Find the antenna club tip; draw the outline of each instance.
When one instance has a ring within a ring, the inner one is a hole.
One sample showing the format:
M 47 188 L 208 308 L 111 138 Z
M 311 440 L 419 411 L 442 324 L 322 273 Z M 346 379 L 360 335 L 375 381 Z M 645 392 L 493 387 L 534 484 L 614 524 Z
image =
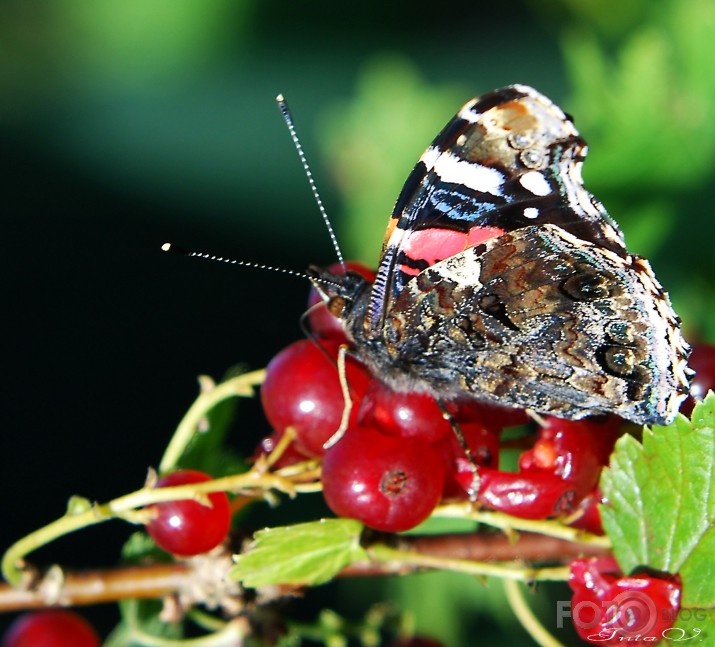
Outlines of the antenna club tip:
M 171 251 L 172 247 L 171 243 L 165 242 L 167 243 L 162 244 L 161 249 L 166 252 Z
M 276 96 L 276 100 L 278 103 L 282 103 L 285 102 L 284 94 L 280 93 Z

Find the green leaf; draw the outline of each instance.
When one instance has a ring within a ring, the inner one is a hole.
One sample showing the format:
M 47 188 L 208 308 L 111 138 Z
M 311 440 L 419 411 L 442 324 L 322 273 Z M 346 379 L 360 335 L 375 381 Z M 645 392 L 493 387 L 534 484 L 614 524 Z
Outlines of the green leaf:
M 172 560 L 170 555 L 158 547 L 145 531 L 135 531 L 127 540 L 124 544 L 121 551 L 122 563 L 138 564 L 149 560 L 153 562 L 167 562 Z
M 416 527 L 402 533 L 404 535 L 433 535 L 459 533 L 474 533 L 479 524 L 473 520 L 469 519 L 440 517 L 430 517 Z
M 244 586 L 251 587 L 273 584 L 317 585 L 330 580 L 347 565 L 367 558 L 367 554 L 360 544 L 362 524 L 357 521 L 348 519 L 325 519 L 319 521 L 266 529 L 257 532 L 247 553 L 235 556 L 236 564 L 228 576 L 241 581 Z
M 615 555 L 625 574 L 640 566 L 681 575 L 683 586 L 682 607 L 708 609 L 715 607 L 715 396 L 711 392 L 704 402 L 695 407 L 691 421 L 680 415 L 670 426 L 645 429 L 642 444 L 630 436 L 624 436 L 618 441 L 609 466 L 601 476 L 601 490 L 609 503 L 601 507 L 603 525 L 613 544 Z
M 174 623 L 161 620 L 160 615 L 162 608 L 162 602 L 158 600 L 126 600 L 119 603 L 121 620 L 103 644 L 104 647 L 142 647 L 148 644 L 170 644 L 167 642 L 179 641 L 183 636 L 183 622 Z M 145 638 L 150 635 L 154 642 L 149 643 Z

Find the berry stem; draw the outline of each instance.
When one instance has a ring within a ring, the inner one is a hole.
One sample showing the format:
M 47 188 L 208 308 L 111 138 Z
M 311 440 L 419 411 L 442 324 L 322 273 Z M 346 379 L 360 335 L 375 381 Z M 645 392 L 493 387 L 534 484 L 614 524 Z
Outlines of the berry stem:
M 402 567 L 406 566 L 458 572 L 475 576 L 488 576 L 525 582 L 546 581 L 567 581 L 569 573 L 568 566 L 537 568 L 520 567 L 431 555 L 398 548 L 393 548 L 383 544 L 377 544 L 369 547 L 369 555 L 378 562 L 397 563 Z
M 415 571 L 427 567 L 454 570 L 464 573 L 467 566 L 476 564 L 477 574 L 484 574 L 485 566 L 494 566 L 488 562 L 507 562 L 511 560 L 549 562 L 563 562 L 582 555 L 603 555 L 604 549 L 528 533 L 520 534 L 516 542 L 505 534 L 478 533 L 420 536 L 400 536 L 398 547 L 388 557 L 382 542 L 371 547 L 381 555 L 380 559 L 352 564 L 341 571 L 340 577 L 368 577 Z M 169 564 L 157 564 L 78 572 L 73 571 L 59 572 L 50 569 L 45 576 L 28 589 L 18 589 L 0 582 L 0 612 L 49 606 L 60 600 L 67 606 L 95 604 L 130 599 L 159 598 L 189 589 L 195 575 L 189 562 L 174 562 Z M 511 569 L 513 578 L 526 579 L 531 569 Z M 490 574 L 506 577 L 502 569 Z M 546 569 L 540 569 L 541 576 L 549 573 Z
M 159 466 L 159 472 L 163 474 L 173 470 L 208 412 L 222 401 L 232 397 L 252 397 L 254 393 L 254 387 L 261 384 L 265 377 L 265 369 L 243 374 L 216 385 L 209 376 L 199 376 L 200 393 L 180 422 L 166 449 Z
M 128 641 L 132 644 L 140 644 L 149 647 L 205 647 L 231 647 L 244 644 L 247 636 L 251 632 L 245 617 L 239 617 L 222 624 L 221 628 L 212 633 L 198 638 L 188 639 L 170 639 L 152 635 L 143 630 L 138 619 L 138 606 L 136 600 L 129 600 L 124 607 L 123 617 L 130 630 Z
M 442 517 L 449 518 L 471 519 L 489 526 L 503 530 L 507 534 L 514 531 L 525 531 L 606 549 L 611 549 L 611 543 L 607 536 L 596 535 L 583 530 L 564 525 L 557 520 L 533 520 L 519 518 L 505 513 L 480 510 L 475 510 L 469 503 L 443 505 L 436 508 L 432 516 L 436 518 Z
M 0 584 L 0 612 L 41 608 L 54 605 L 61 599 L 63 605 L 72 606 L 91 605 L 129 599 L 156 599 L 173 593 L 186 587 L 191 577 L 190 567 L 186 563 L 172 562 L 174 563 L 127 567 L 79 572 L 69 571 L 62 573 L 57 587 L 45 586 L 43 582 L 29 590 L 14 588 L 7 584 Z
M 569 542 L 559 539 L 523 533 L 515 543 L 507 535 L 490 533 L 414 536 L 399 536 L 399 547 L 388 556 L 385 552 L 387 547 L 380 543 L 371 548 L 380 554 L 380 559 L 352 564 L 341 571 L 340 577 L 358 577 L 381 576 L 418 570 L 425 567 L 455 570 L 462 572 L 485 574 L 490 562 L 506 562 L 515 560 L 548 562 L 567 561 L 581 555 L 603 555 L 604 549 Z M 129 599 L 159 598 L 191 588 L 194 575 L 190 562 L 175 562 L 168 564 L 156 564 L 79 572 L 50 569 L 45 576 L 29 588 L 19 589 L 0 583 L 0 611 L 12 611 L 42 607 L 55 604 L 60 600 L 67 606 L 96 604 Z M 511 576 L 523 580 L 528 579 L 533 569 L 511 569 Z M 489 574 L 506 577 L 503 568 Z M 551 575 L 562 575 L 560 570 L 551 568 Z M 539 569 L 542 577 L 550 573 L 547 569 Z
M 505 534 L 486 531 L 472 534 L 453 534 L 399 537 L 399 548 L 439 557 L 448 557 L 479 562 L 505 562 L 516 559 L 525 562 L 559 562 L 566 565 L 573 559 L 584 554 L 595 555 L 610 554 L 605 549 L 538 534 L 520 533 L 516 538 Z
M 564 647 L 563 643 L 557 640 L 543 625 L 534 614 L 523 595 L 523 591 L 519 582 L 514 580 L 504 579 L 503 584 L 507 599 L 518 620 L 538 645 L 542 647 Z
M 159 488 L 146 487 L 103 504 L 96 505 L 86 511 L 76 514 L 68 513 L 47 525 L 29 534 L 12 545 L 6 552 L 2 560 L 2 573 L 7 582 L 18 587 L 22 580 L 24 558 L 27 554 L 52 541 L 71 532 L 115 518 L 123 519 L 131 523 L 145 523 L 146 515 L 140 509 L 151 504 L 160 502 L 187 499 L 196 500 L 203 503 L 208 501 L 206 495 L 212 492 L 238 492 L 254 496 L 258 496 L 267 491 L 275 490 L 292 496 L 305 489 L 313 491 L 311 484 L 303 485 L 273 474 L 252 469 L 248 472 L 199 483 Z

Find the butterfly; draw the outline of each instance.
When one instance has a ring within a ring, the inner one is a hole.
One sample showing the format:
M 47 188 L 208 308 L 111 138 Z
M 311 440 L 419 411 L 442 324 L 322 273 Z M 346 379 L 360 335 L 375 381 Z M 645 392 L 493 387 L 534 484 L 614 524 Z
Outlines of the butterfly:
M 359 359 L 394 390 L 430 393 L 444 403 L 470 398 L 570 419 L 612 413 L 638 424 L 669 424 L 688 392 L 688 346 L 680 333 L 680 321 L 646 259 L 627 252 L 622 232 L 603 207 L 584 187 L 580 171 L 588 149 L 570 117 L 544 95 L 525 85 L 513 85 L 476 97 L 463 106 L 422 155 L 401 191 L 388 224 L 376 278 L 371 282 L 354 273 L 334 273 L 312 267 L 308 274 L 332 313 L 340 319 Z

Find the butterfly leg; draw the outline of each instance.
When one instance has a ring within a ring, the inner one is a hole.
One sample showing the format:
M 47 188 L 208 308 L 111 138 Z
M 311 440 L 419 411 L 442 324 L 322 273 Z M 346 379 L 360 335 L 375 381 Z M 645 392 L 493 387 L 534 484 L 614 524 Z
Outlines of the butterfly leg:
M 344 407 L 339 428 L 323 445 L 325 450 L 337 443 L 342 437 L 347 429 L 350 413 L 352 409 L 352 399 L 350 396 L 346 373 L 345 360 L 346 355 L 349 351 L 348 345 L 341 345 L 338 350 L 337 367 L 341 389 L 344 401 Z M 331 362 L 335 362 L 319 338 L 315 335 L 307 324 L 308 318 L 311 312 L 324 304 L 320 302 L 310 307 L 300 318 L 300 326 L 305 336 L 313 341 Z
M 449 422 L 457 439 L 461 446 L 468 460 L 472 476 L 472 480 L 471 485 L 468 491 L 469 497 L 472 502 L 476 501 L 479 492 L 480 482 L 480 477 L 478 472 L 478 468 L 472 456 L 470 448 L 466 440 L 459 424 L 452 414 L 441 399 L 437 398 L 436 400 L 444 418 Z
M 547 427 L 547 423 L 545 419 L 541 415 L 534 411 L 526 408 L 525 412 L 539 427 L 543 428 Z
M 346 356 L 349 351 L 349 347 L 344 344 L 339 347 L 337 361 L 337 366 L 341 389 L 344 401 L 344 407 L 339 428 L 323 445 L 324 449 L 328 449 L 338 442 L 346 432 L 348 425 L 353 403 L 350 393 L 346 372 Z

